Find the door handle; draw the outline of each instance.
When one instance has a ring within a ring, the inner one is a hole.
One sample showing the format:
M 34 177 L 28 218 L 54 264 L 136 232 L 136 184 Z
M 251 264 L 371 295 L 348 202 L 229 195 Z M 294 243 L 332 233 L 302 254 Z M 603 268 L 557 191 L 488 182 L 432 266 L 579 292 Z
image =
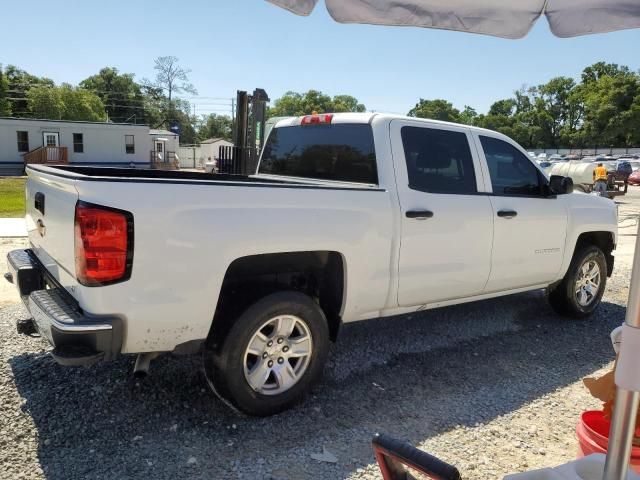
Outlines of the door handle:
M 517 216 L 517 212 L 514 210 L 501 210 L 497 212 L 497 216 L 504 218 L 509 219 L 513 218 Z
M 409 218 L 415 219 L 422 220 L 433 217 L 433 212 L 428 210 L 410 210 L 405 213 L 406 217 Z

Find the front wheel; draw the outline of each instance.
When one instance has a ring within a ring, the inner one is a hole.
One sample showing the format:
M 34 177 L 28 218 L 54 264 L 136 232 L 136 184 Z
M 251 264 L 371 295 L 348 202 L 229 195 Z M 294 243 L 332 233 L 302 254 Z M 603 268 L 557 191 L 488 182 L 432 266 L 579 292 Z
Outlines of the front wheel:
M 298 292 L 286 291 L 272 294 L 262 298 L 245 310 L 233 324 L 221 345 L 214 350 L 205 351 L 205 371 L 217 394 L 240 410 L 251 415 L 263 416 L 275 414 L 296 404 L 319 378 L 322 372 L 329 350 L 329 334 L 327 321 L 320 307 L 308 296 Z
M 607 277 L 607 266 L 605 256 L 601 249 L 593 245 L 589 245 L 576 250 L 568 270 L 562 281 L 554 287 L 550 288 L 548 292 L 548 297 L 550 304 L 555 311 L 563 315 L 575 318 L 584 318 L 592 314 L 599 305 L 605 289 Z

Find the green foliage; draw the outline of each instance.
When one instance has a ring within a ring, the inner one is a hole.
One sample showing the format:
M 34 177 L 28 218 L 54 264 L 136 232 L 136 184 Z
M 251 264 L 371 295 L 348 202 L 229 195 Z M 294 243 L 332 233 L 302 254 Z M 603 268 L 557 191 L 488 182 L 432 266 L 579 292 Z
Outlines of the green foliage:
M 171 118 L 171 120 L 165 120 L 162 125 L 168 128 L 171 121 L 175 121 L 179 123 L 181 128 L 180 138 L 180 142 L 184 144 L 192 144 L 197 142 L 197 134 L 195 125 L 197 120 L 194 116 L 190 115 L 190 106 L 188 102 L 181 100 L 174 100 L 172 110 L 165 115 L 171 115 L 171 117 L 165 116 L 165 119 Z
M 275 101 L 273 106 L 268 111 L 268 117 L 287 116 L 296 116 L 307 115 L 315 112 L 319 113 L 336 112 L 364 112 L 366 109 L 365 105 L 359 103 L 355 97 L 348 95 L 336 95 L 333 98 L 317 90 L 310 90 L 302 94 L 291 91 L 287 92 L 281 97 Z
M 464 109 L 461 113 L 460 111 L 459 120 L 460 123 L 470 125 L 474 125 L 477 119 L 478 115 L 477 111 L 473 108 L 467 105 L 465 105 Z
M 33 118 L 52 119 L 60 120 L 63 118 L 65 107 L 62 101 L 62 97 L 60 89 L 55 87 L 37 86 L 33 86 L 27 93 L 27 108 Z
M 7 65 L 4 74 L 8 83 L 8 90 L 10 94 L 11 111 L 13 116 L 29 116 L 29 112 L 27 106 L 27 93 L 33 86 L 44 86 L 53 87 L 54 83 L 52 80 L 44 77 L 38 77 L 30 74 L 12 65 Z
M 0 116 L 11 116 L 11 106 L 9 98 L 9 86 L 8 81 L 3 71 L 2 63 L 0 66 Z
M 421 98 L 417 104 L 408 112 L 409 116 L 421 118 L 427 118 L 444 121 L 455 122 L 460 122 L 460 111 L 454 107 L 451 103 L 443 99 L 427 100 Z
M 366 108 L 364 104 L 359 103 L 355 97 L 348 95 L 337 95 L 332 98 L 333 108 L 333 112 L 365 112 Z
M 599 62 L 585 68 L 579 81 L 566 77 L 556 77 L 543 84 L 515 91 L 512 97 L 495 101 L 486 114 L 480 114 L 468 105 L 461 112 L 445 99 L 420 99 L 408 114 L 415 117 L 430 118 L 479 126 L 499 131 L 513 138 L 527 148 L 556 147 L 640 146 L 640 75 L 627 67 L 611 63 Z M 211 137 L 231 138 L 232 125 L 229 117 L 222 115 L 194 116 L 187 101 L 174 98 L 176 93 L 196 93 L 188 78 L 189 71 L 180 66 L 177 57 L 158 57 L 155 61 L 155 81 L 143 80 L 137 83 L 133 74 L 119 72 L 116 68 L 106 67 L 81 82 L 77 88 L 64 84 L 58 87 L 48 78 L 35 76 L 12 65 L 0 70 L 0 116 L 7 115 L 72 120 L 87 120 L 125 122 L 147 123 L 154 128 L 168 128 L 175 120 L 181 125 L 181 143 L 191 143 Z M 305 93 L 288 92 L 274 102 L 267 117 L 305 115 L 314 112 L 363 112 L 367 108 L 351 95 L 330 96 L 312 88 Z
M 451 103 L 441 99 L 431 100 L 421 99 L 408 114 L 412 116 L 457 122 L 479 126 L 501 132 L 509 136 L 527 148 L 609 146 L 640 146 L 640 75 L 631 71 L 628 67 L 599 62 L 584 69 L 579 83 L 569 77 L 556 77 L 541 85 L 517 90 L 513 97 L 493 102 L 487 114 L 479 114 L 466 105 L 463 112 L 459 112 Z
M 98 74 L 91 76 L 80 82 L 79 87 L 94 93 L 102 100 L 109 118 L 112 122 L 122 122 L 145 123 L 149 120 L 145 107 L 145 98 L 141 86 L 135 82 L 133 74 L 128 73 L 120 74 L 116 68 L 107 67 L 100 70 Z
M 233 127 L 232 120 L 229 116 L 214 114 L 202 116 L 202 121 L 197 132 L 197 140 L 202 141 L 211 138 L 222 138 L 226 140 L 231 140 Z
M 198 120 L 190 114 L 190 105 L 187 101 L 171 97 L 176 93 L 197 93 L 187 78 L 188 71 L 179 66 L 177 57 L 160 57 L 155 60 L 156 79 L 152 82 L 144 79 L 141 83 L 136 82 L 133 73 L 121 73 L 114 67 L 105 67 L 96 74 L 82 80 L 77 88 L 66 84 L 57 87 L 52 80 L 34 76 L 12 65 L 7 66 L 4 72 L 11 100 L 9 106 L 13 115 L 23 117 L 33 117 L 50 119 L 147 123 L 153 128 L 169 128 L 170 124 L 175 121 L 181 125 L 181 141 L 191 143 L 196 141 Z M 0 73 L 0 115 L 5 110 L 2 102 L 3 82 Z
M 104 105 L 96 94 L 64 83 L 61 87 L 36 86 L 31 88 L 27 93 L 27 106 L 33 117 L 38 118 L 65 120 L 104 121 L 106 117 Z

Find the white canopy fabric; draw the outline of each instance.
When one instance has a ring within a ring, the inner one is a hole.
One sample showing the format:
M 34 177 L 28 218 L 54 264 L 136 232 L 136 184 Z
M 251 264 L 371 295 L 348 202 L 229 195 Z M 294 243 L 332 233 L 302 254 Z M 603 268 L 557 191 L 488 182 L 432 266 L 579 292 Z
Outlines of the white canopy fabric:
M 381 25 L 408 26 L 442 29 L 484 34 L 512 39 L 524 37 L 541 15 L 546 15 L 551 30 L 557 37 L 568 37 L 640 27 L 640 0 L 325 0 L 326 6 L 333 19 L 341 23 L 357 23 Z M 266 0 L 296 14 L 305 16 L 310 14 L 318 0 Z

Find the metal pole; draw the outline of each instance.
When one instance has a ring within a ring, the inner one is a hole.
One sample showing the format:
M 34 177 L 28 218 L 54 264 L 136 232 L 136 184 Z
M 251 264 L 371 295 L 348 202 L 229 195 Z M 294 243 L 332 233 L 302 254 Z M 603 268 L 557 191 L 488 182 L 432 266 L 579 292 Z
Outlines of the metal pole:
M 639 404 L 640 393 L 627 390 L 617 387 L 613 415 L 609 437 L 608 448 L 604 471 L 604 480 L 621 480 L 626 479 L 635 428 L 636 417 Z M 628 326 L 640 329 L 640 221 L 638 226 L 631 279 L 625 321 Z M 624 347 L 624 340 L 620 347 L 621 352 Z

